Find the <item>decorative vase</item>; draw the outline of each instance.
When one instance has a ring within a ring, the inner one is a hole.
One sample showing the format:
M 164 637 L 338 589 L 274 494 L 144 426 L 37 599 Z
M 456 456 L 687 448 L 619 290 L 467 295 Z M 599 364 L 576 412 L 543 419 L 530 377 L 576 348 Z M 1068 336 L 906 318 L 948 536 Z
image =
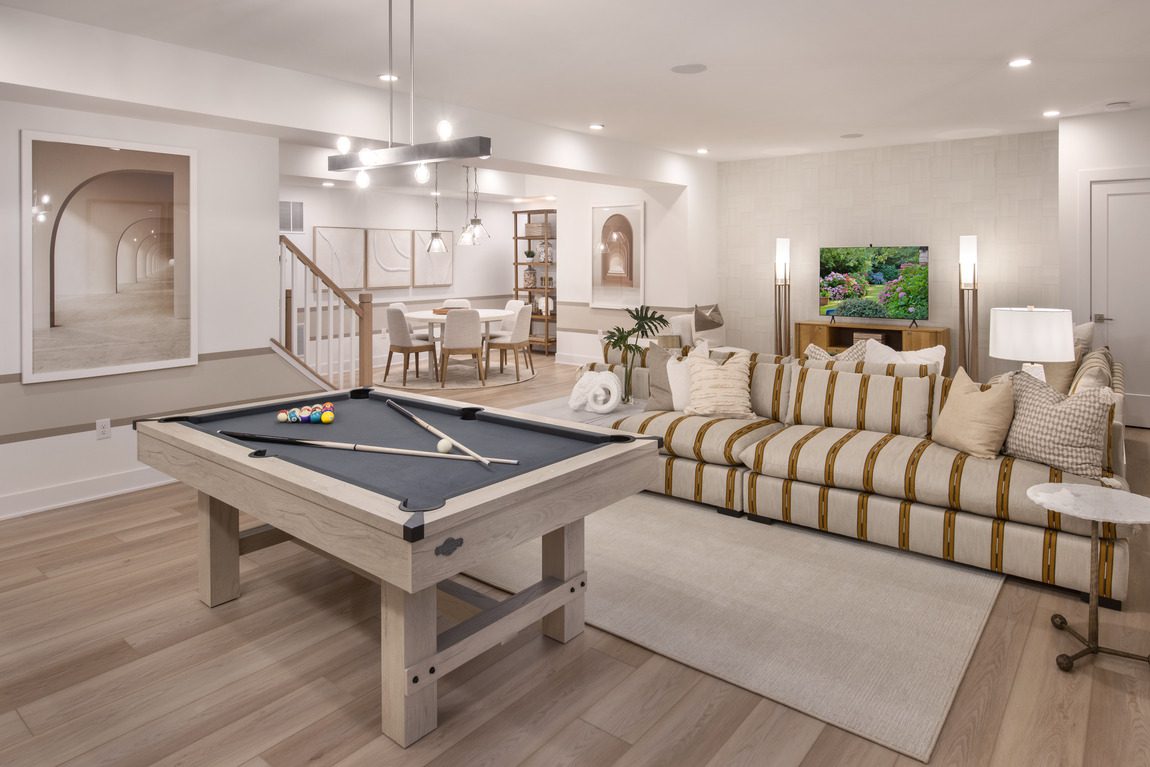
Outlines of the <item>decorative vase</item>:
M 523 285 L 527 288 L 532 288 L 536 287 L 536 271 L 533 266 L 529 266 L 524 270 L 523 277 Z

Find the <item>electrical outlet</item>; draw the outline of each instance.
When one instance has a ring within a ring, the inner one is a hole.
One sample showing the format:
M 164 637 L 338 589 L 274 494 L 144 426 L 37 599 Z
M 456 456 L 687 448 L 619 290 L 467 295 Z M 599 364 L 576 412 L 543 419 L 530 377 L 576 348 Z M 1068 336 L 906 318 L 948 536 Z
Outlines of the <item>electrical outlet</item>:
M 97 440 L 111 439 L 111 426 L 110 419 L 105 418 L 96 420 L 96 436 Z

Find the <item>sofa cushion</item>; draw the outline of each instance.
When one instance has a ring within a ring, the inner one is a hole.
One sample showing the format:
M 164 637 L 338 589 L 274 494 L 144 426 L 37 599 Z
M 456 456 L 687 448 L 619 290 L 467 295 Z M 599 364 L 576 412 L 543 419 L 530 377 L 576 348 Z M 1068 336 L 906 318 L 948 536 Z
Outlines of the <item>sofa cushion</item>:
M 931 438 L 940 444 L 972 455 L 979 458 L 992 459 L 1000 452 L 1011 425 L 1014 409 L 1012 384 L 1009 379 L 985 389 L 970 379 L 964 368 L 960 367 L 955 376 L 946 407 L 934 422 Z
M 916 378 L 839 372 L 831 370 L 818 370 L 797 365 L 793 367 L 790 397 L 785 422 L 790 423 L 865 429 L 922 437 L 929 435 L 933 384 L 936 377 Z
M 740 465 L 739 456 L 744 449 L 783 427 L 781 423 L 771 419 L 745 419 L 686 415 L 680 412 L 672 411 L 659 413 L 646 412 L 626 417 L 612 424 L 615 429 L 662 437 L 664 441 L 662 452 L 667 455 L 689 458 L 713 464 L 733 466 Z
M 1063 394 L 1068 394 L 1077 369 L 1092 346 L 1095 325 L 1092 321 L 1074 327 L 1073 335 L 1074 361 L 1061 363 L 1047 363 L 1043 364 L 1046 381 L 1056 391 Z
M 1088 536 L 1091 523 L 1044 510 L 1028 499 L 1025 492 L 1031 485 L 1049 482 L 1100 484 L 1096 481 L 1067 473 L 1040 464 L 1005 456 L 982 460 L 922 438 L 824 426 L 792 425 L 744 449 L 739 457 L 751 470 L 767 476 L 865 492 L 1039 526 L 1046 526 Z
M 866 343 L 864 360 L 869 363 L 887 364 L 894 363 L 930 364 L 936 367 L 935 372 L 941 373 L 946 355 L 946 347 L 942 345 L 926 348 L 904 351 L 899 351 L 874 339 L 868 339 Z
M 1109 349 L 1104 347 L 1085 355 L 1074 376 L 1068 392 L 1063 393 L 1074 394 L 1087 389 L 1097 389 L 1110 387 L 1112 383 L 1113 358 Z
M 1111 429 L 1115 413 L 1115 398 L 1110 388 L 1086 388 L 1073 395 L 1063 395 L 1026 373 L 1017 373 L 1012 378 L 1014 390 L 1015 416 L 1006 439 L 1004 450 L 1008 455 L 1042 462 L 1066 471 L 1088 477 L 1098 478 L 1113 472 L 1112 460 Z
M 929 363 L 879 363 L 862 361 L 820 360 L 814 360 L 809 358 L 799 363 L 803 366 L 812 368 L 864 374 L 909 377 L 926 377 L 934 373 L 941 373 L 940 366 Z
M 691 354 L 687 360 L 689 375 L 689 402 L 683 411 L 690 415 L 723 416 L 738 418 L 752 418 L 756 415 L 751 409 L 749 361 L 750 355 L 746 352 L 737 352 L 726 361 L 720 362 L 699 354 Z

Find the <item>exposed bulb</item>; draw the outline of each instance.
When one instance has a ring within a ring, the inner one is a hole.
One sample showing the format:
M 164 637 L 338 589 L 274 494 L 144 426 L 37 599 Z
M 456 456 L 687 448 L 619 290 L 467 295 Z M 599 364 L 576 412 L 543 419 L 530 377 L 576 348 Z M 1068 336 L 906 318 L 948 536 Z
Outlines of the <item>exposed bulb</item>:
M 445 141 L 449 140 L 453 134 L 453 124 L 444 118 L 437 123 L 436 130 L 440 140 Z
M 38 212 L 35 217 L 36 221 L 42 223 L 47 220 L 47 215 L 43 212 Z
M 337 151 L 341 154 L 346 154 L 350 151 L 351 145 L 351 140 L 345 136 L 340 136 L 336 142 Z
M 370 165 L 372 160 L 372 150 L 368 148 L 363 148 L 358 153 L 358 160 L 361 165 Z
M 355 182 L 358 188 L 364 189 L 369 187 L 371 182 L 370 177 L 366 170 L 360 170 L 355 177 Z
M 43 194 L 40 199 L 41 204 L 46 205 L 50 204 L 51 198 L 49 194 Z
M 490 238 L 490 235 L 483 224 L 481 218 L 476 217 L 471 219 L 471 222 L 468 228 L 472 231 L 472 236 L 473 244 L 478 244 L 481 238 Z
M 427 184 L 431 177 L 431 172 L 425 163 L 421 163 L 415 168 L 414 175 L 415 181 L 420 184 Z

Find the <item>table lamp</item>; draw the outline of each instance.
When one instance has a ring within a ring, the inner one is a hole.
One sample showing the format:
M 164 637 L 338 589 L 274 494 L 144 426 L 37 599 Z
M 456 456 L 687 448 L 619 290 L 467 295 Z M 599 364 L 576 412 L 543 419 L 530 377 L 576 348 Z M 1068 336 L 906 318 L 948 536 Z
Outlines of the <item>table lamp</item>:
M 989 354 L 992 358 L 1024 362 L 1021 370 L 1045 382 L 1045 372 L 1041 363 L 1070 362 L 1074 360 L 1072 311 L 1064 309 L 1038 308 L 1031 306 L 1023 308 L 992 308 L 990 315 L 990 343 Z

